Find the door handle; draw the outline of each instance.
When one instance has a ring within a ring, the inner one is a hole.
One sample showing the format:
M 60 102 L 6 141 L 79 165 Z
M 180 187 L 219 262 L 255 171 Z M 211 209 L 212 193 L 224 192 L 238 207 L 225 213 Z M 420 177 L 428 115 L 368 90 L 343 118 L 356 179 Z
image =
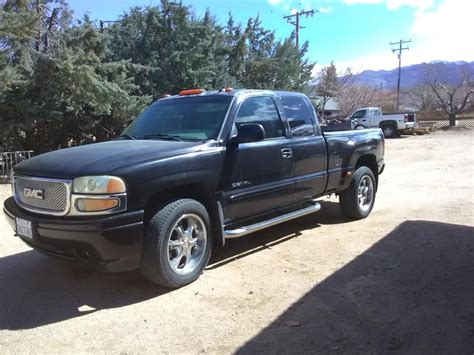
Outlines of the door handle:
M 283 158 L 291 158 L 293 155 L 292 149 L 290 148 L 285 148 L 281 149 L 281 154 Z

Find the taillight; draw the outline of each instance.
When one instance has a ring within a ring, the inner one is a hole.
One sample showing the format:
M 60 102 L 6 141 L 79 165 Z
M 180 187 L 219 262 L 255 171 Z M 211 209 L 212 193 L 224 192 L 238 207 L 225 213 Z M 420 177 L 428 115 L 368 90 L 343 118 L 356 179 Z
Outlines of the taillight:
M 408 123 L 408 114 L 405 114 L 404 119 L 405 124 L 407 121 Z

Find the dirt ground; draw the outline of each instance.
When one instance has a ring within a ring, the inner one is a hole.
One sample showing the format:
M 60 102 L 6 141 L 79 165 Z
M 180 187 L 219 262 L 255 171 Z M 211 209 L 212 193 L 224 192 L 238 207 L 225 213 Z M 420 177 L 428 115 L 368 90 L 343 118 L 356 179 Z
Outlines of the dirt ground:
M 198 281 L 186 287 L 171 292 L 151 285 L 137 272 L 117 274 L 101 274 L 74 269 L 31 250 L 15 237 L 1 214 L 0 219 L 0 353 L 32 352 L 195 353 L 377 353 L 441 353 L 472 354 L 474 350 L 474 149 L 474 131 L 460 130 L 386 140 L 386 169 L 382 176 L 374 210 L 367 220 L 351 222 L 342 217 L 335 198 L 324 199 L 321 212 L 243 238 L 229 241 L 226 247 L 215 252 L 210 265 Z M 0 202 L 9 194 L 9 186 L 0 186 Z

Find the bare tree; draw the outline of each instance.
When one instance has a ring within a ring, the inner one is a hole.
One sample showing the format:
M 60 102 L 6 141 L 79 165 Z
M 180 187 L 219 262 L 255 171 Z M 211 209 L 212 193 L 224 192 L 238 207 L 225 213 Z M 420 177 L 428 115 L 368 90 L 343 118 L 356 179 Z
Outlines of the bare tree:
M 335 97 L 338 89 L 338 82 L 337 71 L 335 66 L 333 62 L 328 66 L 323 68 L 317 77 L 318 83 L 316 86 L 315 91 L 318 98 L 316 103 L 319 109 L 322 113 L 322 118 L 324 121 L 325 113 L 325 108 L 327 103 L 331 98 Z
M 426 84 L 430 87 L 439 106 L 442 110 L 448 114 L 450 126 L 454 126 L 456 115 L 473 106 L 470 97 L 474 95 L 474 74 L 470 66 L 462 66 L 457 76 L 456 82 L 452 82 L 453 74 L 448 72 L 447 64 L 439 62 L 441 63 L 433 63 L 429 65 L 426 75 Z
M 373 104 L 377 89 L 366 85 L 357 84 L 356 79 L 349 67 L 339 77 L 336 96 L 341 112 L 346 116 L 348 116 L 358 108 Z
M 426 85 L 422 85 L 415 87 L 408 90 L 408 98 L 410 105 L 420 111 L 425 111 L 434 109 L 436 105 L 434 95 L 430 86 Z

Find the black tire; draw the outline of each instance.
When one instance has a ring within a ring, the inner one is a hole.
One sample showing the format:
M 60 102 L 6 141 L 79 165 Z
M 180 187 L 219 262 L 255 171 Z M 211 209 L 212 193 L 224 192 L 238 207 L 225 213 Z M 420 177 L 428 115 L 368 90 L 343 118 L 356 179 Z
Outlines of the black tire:
M 392 138 L 396 137 L 397 133 L 397 127 L 391 124 L 384 124 L 386 125 L 382 125 L 381 128 L 383 132 L 385 138 Z
M 366 127 L 362 125 L 358 125 L 354 127 L 354 130 L 359 130 L 366 129 Z
M 209 215 L 205 207 L 197 201 L 190 199 L 180 199 L 166 205 L 149 220 L 145 228 L 140 268 L 144 276 L 152 282 L 170 288 L 179 288 L 196 280 L 205 268 L 210 258 L 212 247 L 212 242 Z M 191 244 L 190 239 L 184 240 L 192 235 L 197 236 L 204 232 L 206 241 L 204 246 L 199 243 L 201 237 L 195 237 L 197 244 Z M 192 221 L 200 225 L 189 233 L 185 223 L 188 218 L 190 226 Z M 195 256 L 199 254 L 199 258 L 193 259 L 193 251 Z M 177 264 L 172 261 L 179 259 Z M 189 260 L 186 252 L 189 251 Z M 177 254 L 173 259 L 172 255 Z M 182 245 L 177 246 L 178 242 Z
M 376 184 L 373 172 L 368 167 L 362 166 L 357 169 L 354 174 L 350 186 L 339 194 L 339 203 L 342 211 L 345 216 L 351 219 L 362 219 L 367 217 L 370 213 L 373 207 L 376 195 Z M 359 189 L 362 180 L 366 181 L 368 177 L 371 181 L 371 185 L 372 187 L 370 199 L 370 203 L 364 204 L 364 208 L 360 205 L 359 194 Z

